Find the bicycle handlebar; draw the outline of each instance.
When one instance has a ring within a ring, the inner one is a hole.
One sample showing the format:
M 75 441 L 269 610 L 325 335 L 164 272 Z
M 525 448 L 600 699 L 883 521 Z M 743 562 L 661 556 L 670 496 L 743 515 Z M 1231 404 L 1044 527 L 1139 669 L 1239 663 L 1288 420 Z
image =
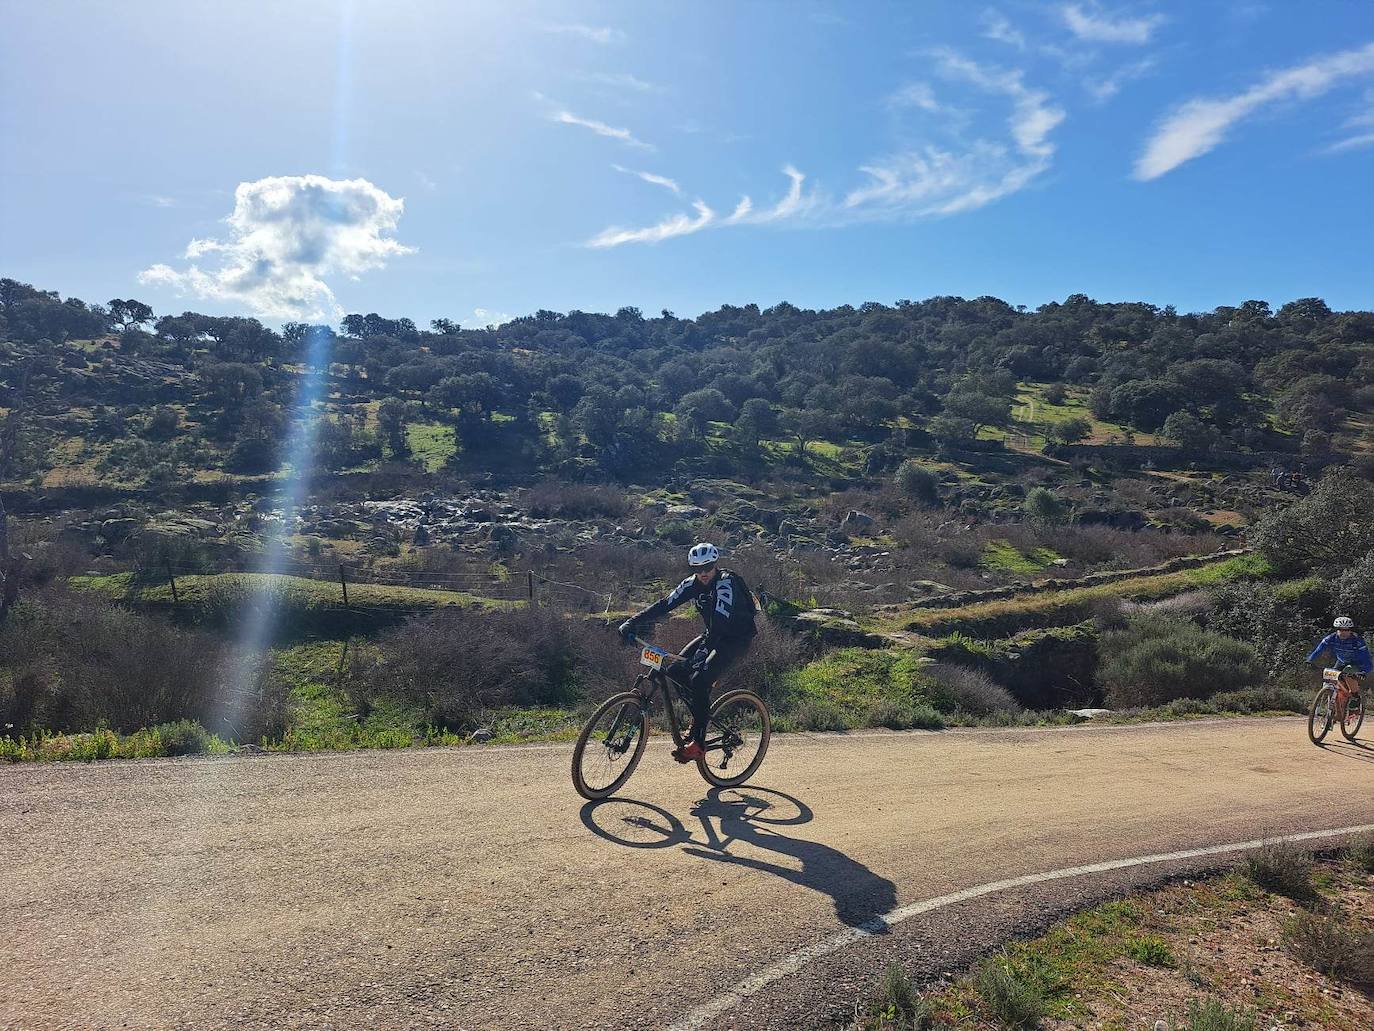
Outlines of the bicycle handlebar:
M 649 642 L 643 640 L 633 633 L 631 633 L 623 638 L 629 643 L 635 644 L 641 648 L 650 647 L 658 647 L 653 645 Z M 666 658 L 682 661 L 686 661 L 684 656 L 669 652 L 665 649 L 659 649 L 664 651 Z

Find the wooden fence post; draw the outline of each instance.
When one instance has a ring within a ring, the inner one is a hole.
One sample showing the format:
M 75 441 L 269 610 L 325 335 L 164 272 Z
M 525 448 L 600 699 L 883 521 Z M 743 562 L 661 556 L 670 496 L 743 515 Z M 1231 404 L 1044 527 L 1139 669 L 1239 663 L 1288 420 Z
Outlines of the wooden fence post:
M 527 587 L 528 603 L 530 607 L 534 607 L 535 603 L 534 583 L 534 579 L 532 570 L 527 570 Z
M 179 604 L 179 598 L 178 591 L 174 576 L 170 564 L 170 560 L 165 560 L 164 564 L 172 595 L 174 604 Z
M 344 564 L 340 562 L 338 567 L 339 575 L 342 591 L 343 604 L 346 608 L 349 604 L 348 598 L 347 583 Z

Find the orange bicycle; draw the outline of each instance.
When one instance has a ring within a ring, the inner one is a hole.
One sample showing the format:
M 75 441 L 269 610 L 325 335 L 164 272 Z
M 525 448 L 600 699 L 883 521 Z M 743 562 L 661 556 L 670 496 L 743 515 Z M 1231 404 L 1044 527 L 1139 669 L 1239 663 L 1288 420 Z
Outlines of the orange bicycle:
M 1308 729 L 1309 737 L 1314 744 L 1321 744 L 1335 722 L 1339 721 L 1342 735 L 1349 741 L 1354 741 L 1364 721 L 1365 707 L 1360 681 L 1364 676 L 1345 663 L 1337 667 L 1324 669 L 1322 685 L 1314 697 L 1309 714 Z

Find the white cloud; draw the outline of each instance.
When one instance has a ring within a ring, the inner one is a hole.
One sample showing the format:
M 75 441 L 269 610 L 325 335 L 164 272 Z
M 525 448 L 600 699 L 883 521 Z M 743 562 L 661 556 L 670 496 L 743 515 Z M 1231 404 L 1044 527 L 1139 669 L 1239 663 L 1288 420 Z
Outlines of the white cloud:
M 596 26 L 573 24 L 544 24 L 540 26 L 541 30 L 549 33 L 572 36 L 603 45 L 623 42 L 626 38 L 625 32 L 612 27 Z
M 464 328 L 473 329 L 483 329 L 489 326 L 500 326 L 515 319 L 513 315 L 476 306 L 473 311 L 473 318 L 461 320 Z
M 645 171 L 634 170 L 614 163 L 611 167 L 619 172 L 637 177 L 648 183 L 666 188 L 676 195 L 682 195 L 680 185 L 673 179 Z
M 652 93 L 661 92 L 663 88 L 658 85 L 641 79 L 629 73 L 588 73 L 578 76 L 581 80 L 609 87 L 618 90 L 625 90 L 641 93 Z
M 715 212 L 699 199 L 692 204 L 696 213 L 695 217 L 682 213 L 671 216 L 654 225 L 635 229 L 609 227 L 587 242 L 589 248 L 607 248 L 629 243 L 652 243 L 673 237 L 695 233 L 713 224 L 716 220 Z
M 390 237 L 403 213 L 404 200 L 391 197 L 366 179 L 333 180 L 317 175 L 271 177 L 239 184 L 235 192 L 235 208 L 225 221 L 229 229 L 228 239 L 192 239 L 183 256 L 192 263 L 181 271 L 159 262 L 137 276 L 143 284 L 167 286 L 195 296 L 240 304 L 265 317 L 283 319 L 332 319 L 342 313 L 325 278 L 340 275 L 355 278 L 413 250 Z M 216 257 L 214 267 L 202 268 L 196 259 Z
M 1066 25 L 1075 36 L 1087 42 L 1143 45 L 1149 41 L 1154 32 L 1165 20 L 1162 16 L 1154 15 L 1143 17 L 1115 17 L 1084 9 L 1080 4 L 1063 4 L 1059 10 Z
M 138 196 L 139 202 L 148 206 L 160 208 L 172 208 L 180 206 L 178 201 L 174 198 L 169 196 L 156 194 L 146 194 Z
M 629 129 L 614 127 L 598 120 L 581 117 L 563 108 L 549 115 L 551 121 L 585 128 L 601 136 L 618 140 L 629 146 L 649 150 L 655 149 L 652 145 L 637 139 Z
M 886 102 L 889 107 L 895 109 L 914 108 L 933 113 L 941 112 L 942 108 L 929 84 L 922 82 L 912 82 L 904 85 L 889 96 Z
M 1154 179 L 1213 149 L 1221 143 L 1232 126 L 1270 104 L 1291 99 L 1312 99 L 1325 93 L 1343 79 L 1374 73 L 1374 42 L 1361 47 L 1317 58 L 1307 63 L 1273 73 L 1246 91 L 1228 98 L 1190 100 L 1178 107 L 1157 126 L 1135 166 L 1135 178 L 1142 180 Z
M 1084 80 L 1084 87 L 1097 103 L 1104 103 L 1115 96 L 1126 82 L 1142 77 L 1154 68 L 1156 62 L 1152 57 L 1119 68 L 1103 78 L 1090 78 Z
M 981 19 L 983 26 L 983 37 L 1007 44 L 1021 50 L 1026 48 L 1027 42 L 1023 33 L 1014 27 L 1006 17 L 996 10 L 988 9 L 983 14 Z
M 1366 91 L 1362 99 L 1364 110 L 1348 119 L 1343 125 L 1344 130 L 1355 130 L 1354 135 L 1349 136 L 1326 148 L 1324 152 L 1329 154 L 1342 152 L 1374 145 L 1374 89 Z

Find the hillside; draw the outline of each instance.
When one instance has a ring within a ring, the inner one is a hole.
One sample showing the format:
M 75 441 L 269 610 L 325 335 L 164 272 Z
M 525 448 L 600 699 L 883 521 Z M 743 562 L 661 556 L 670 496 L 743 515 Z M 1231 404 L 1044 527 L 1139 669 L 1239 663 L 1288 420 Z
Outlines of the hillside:
M 585 698 L 623 676 L 623 658 L 585 626 L 637 607 L 679 576 L 683 546 L 709 537 L 775 602 L 767 652 L 745 676 L 777 692 L 786 725 L 930 724 L 943 690 L 915 671 L 893 689 L 890 671 L 859 710 L 825 696 L 826 648 L 853 644 L 910 649 L 949 664 L 944 636 L 971 635 L 985 656 L 954 655 L 1036 710 L 1049 698 L 1101 703 L 1095 640 L 1122 616 L 1177 595 L 1202 595 L 1256 579 L 1301 601 L 1292 635 L 1315 633 L 1333 596 L 1263 557 L 1186 570 L 1246 548 L 1255 523 L 1303 499 L 1327 468 L 1357 493 L 1374 472 L 1374 312 L 1333 312 L 1317 298 L 1188 314 L 1140 303 L 1100 304 L 1080 295 L 1027 312 L 986 296 L 812 310 L 729 306 L 695 317 L 540 312 L 483 330 L 351 314 L 337 327 L 288 324 L 275 331 L 250 318 L 158 314 L 134 299 L 97 306 L 5 279 L 0 282 L 0 483 L 22 587 L 18 617 L 44 629 L 9 654 L 4 706 L 18 732 L 136 730 L 148 720 L 219 719 L 214 730 L 236 740 L 285 740 L 309 723 L 324 741 L 367 741 L 366 725 L 418 739 L 467 732 L 524 711 L 562 713 L 538 724 L 559 734 Z M 254 676 L 263 718 L 224 715 L 220 688 L 139 708 L 141 722 L 63 700 L 79 676 L 50 662 L 74 606 L 95 620 L 141 620 L 137 635 L 206 634 L 209 644 L 271 657 Z M 1028 689 L 1028 675 L 989 657 L 1016 635 L 1078 625 L 1095 626 L 1068 668 L 1086 669 L 1073 691 Z M 468 698 L 392 681 L 399 648 L 422 681 L 460 660 L 508 671 Z M 1250 686 L 1296 684 L 1273 618 L 1261 630 L 1251 610 L 1228 617 L 1260 652 Z M 547 649 L 532 670 L 493 640 L 495 626 Z M 438 647 L 425 627 L 462 625 L 473 642 L 462 656 Z M 946 721 L 978 704 L 944 700 Z

